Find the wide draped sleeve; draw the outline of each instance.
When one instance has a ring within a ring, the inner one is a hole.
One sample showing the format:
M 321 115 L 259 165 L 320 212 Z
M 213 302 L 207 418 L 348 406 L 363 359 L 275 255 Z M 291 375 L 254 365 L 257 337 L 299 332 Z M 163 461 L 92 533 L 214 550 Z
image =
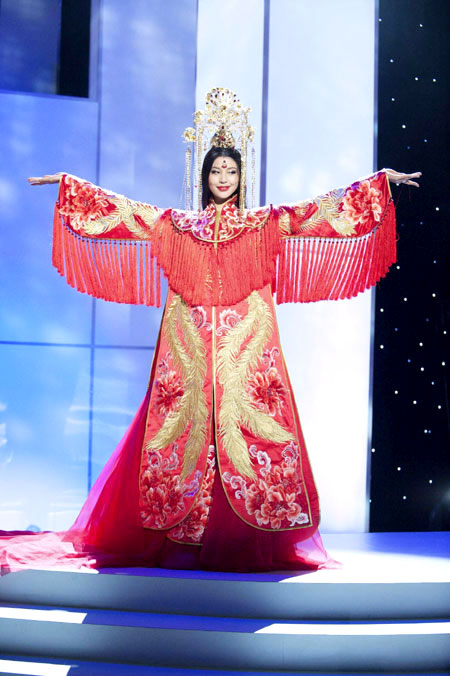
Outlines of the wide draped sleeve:
M 350 298 L 376 284 L 387 272 L 396 259 L 396 239 L 395 212 L 387 176 L 383 170 L 343 188 L 336 189 L 310 200 L 295 204 L 276 207 L 281 243 L 276 272 L 275 287 L 277 302 L 305 302 Z
M 153 249 L 152 241 L 155 230 L 159 228 L 163 210 L 151 205 L 131 200 L 124 196 L 101 188 L 89 182 L 69 174 L 63 174 L 60 181 L 58 199 L 55 207 L 52 260 L 59 273 L 65 277 L 69 285 L 94 297 L 117 302 L 160 306 L 160 267 Z

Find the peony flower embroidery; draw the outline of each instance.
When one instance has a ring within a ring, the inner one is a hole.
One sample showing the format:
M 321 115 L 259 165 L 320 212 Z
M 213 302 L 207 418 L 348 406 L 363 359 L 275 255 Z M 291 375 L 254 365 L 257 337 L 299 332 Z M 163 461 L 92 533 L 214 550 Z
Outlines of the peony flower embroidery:
M 170 369 L 166 374 L 160 376 L 157 382 L 157 391 L 155 399 L 155 403 L 159 415 L 164 417 L 178 408 L 181 398 L 185 392 L 180 379 L 176 372 Z
M 288 494 L 295 494 L 300 492 L 300 485 L 298 481 L 297 474 L 294 466 L 288 466 L 284 463 L 280 466 L 274 467 L 268 477 L 268 479 L 272 485 L 279 486 Z
M 383 196 L 380 190 L 372 186 L 367 179 L 358 184 L 356 188 L 350 188 L 343 199 L 341 207 L 342 212 L 349 221 L 354 225 L 366 222 L 372 217 L 374 221 L 379 222 L 381 218 L 383 209 Z
M 291 524 L 296 523 L 308 522 L 308 518 L 306 514 L 302 514 L 300 505 L 296 501 L 296 493 L 288 493 L 280 486 L 270 486 L 265 494 L 265 500 L 261 507 L 259 514 L 255 514 L 259 525 L 270 525 L 271 528 L 276 529 L 281 528 L 283 520 L 288 520 Z M 306 520 L 299 521 L 302 515 Z
M 179 476 L 164 475 L 156 467 L 145 471 L 141 478 L 141 515 L 144 525 L 163 529 L 166 525 L 169 517 L 173 518 L 173 516 L 184 509 L 184 496 Z
M 199 543 L 202 539 L 207 522 L 212 499 L 212 491 L 215 473 L 215 448 L 212 444 L 209 449 L 208 466 L 207 471 L 204 477 L 201 490 L 197 495 L 192 509 L 183 521 L 170 531 L 170 536 L 173 540 L 183 542 L 192 542 Z
M 246 492 L 245 501 L 245 506 L 247 511 L 249 515 L 256 515 L 257 520 L 260 513 L 260 509 L 264 502 L 264 494 L 266 489 L 267 491 L 267 486 L 264 481 L 258 480 L 257 484 L 253 483 L 249 486 Z
M 297 525 L 304 525 L 310 522 L 308 514 L 303 511 L 298 497 L 302 494 L 302 485 L 298 477 L 296 469 L 296 462 L 291 460 L 297 455 L 297 447 L 292 442 L 283 449 L 284 461 L 273 467 L 269 458 L 267 456 L 267 462 L 263 462 L 265 453 L 254 448 L 249 453 L 258 460 L 260 476 L 253 482 L 248 483 L 240 476 L 231 476 L 227 471 L 223 476 L 224 481 L 233 488 L 236 499 L 243 499 L 247 513 L 254 518 L 258 526 L 264 526 L 276 530 Z
M 248 379 L 247 390 L 253 403 L 260 409 L 266 412 L 271 416 L 275 416 L 277 412 L 280 413 L 282 408 L 286 391 L 277 369 L 273 366 L 264 372 L 256 372 Z
M 70 218 L 72 227 L 76 229 L 81 227 L 88 222 L 93 221 L 104 215 L 109 205 L 107 198 L 103 196 L 101 192 L 97 190 L 88 183 L 78 183 L 67 177 L 67 185 L 65 195 L 67 201 L 59 210 L 61 214 Z
M 298 523 L 304 523 L 308 521 L 307 515 L 302 513 L 300 505 L 296 501 L 296 489 L 289 493 L 281 484 L 269 484 L 260 479 L 257 483 L 252 483 L 248 488 L 245 500 L 245 506 L 248 514 L 254 515 L 259 526 L 269 525 L 272 529 L 277 530 L 281 528 L 285 520 L 289 521 L 291 525 Z

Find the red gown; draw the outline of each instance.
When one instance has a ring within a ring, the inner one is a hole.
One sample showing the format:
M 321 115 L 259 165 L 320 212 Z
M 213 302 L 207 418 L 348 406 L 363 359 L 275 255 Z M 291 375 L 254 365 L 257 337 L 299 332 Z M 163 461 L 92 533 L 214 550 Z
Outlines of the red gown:
M 72 528 L 63 533 L 5 534 L 0 540 L 0 562 L 7 571 L 27 567 L 134 565 L 240 571 L 311 569 L 333 565 L 318 536 L 319 500 L 278 335 L 273 296 L 280 302 L 349 298 L 377 283 L 395 260 L 395 218 L 386 174 L 379 172 L 350 186 L 295 205 L 239 211 L 233 198 L 219 209 L 212 202 L 202 213 L 163 210 L 108 192 L 70 175 L 63 176 L 55 213 L 53 263 L 76 289 L 107 300 L 152 305 L 160 304 L 160 268 L 168 279 L 169 289 L 146 397 L 126 434 L 104 468 Z

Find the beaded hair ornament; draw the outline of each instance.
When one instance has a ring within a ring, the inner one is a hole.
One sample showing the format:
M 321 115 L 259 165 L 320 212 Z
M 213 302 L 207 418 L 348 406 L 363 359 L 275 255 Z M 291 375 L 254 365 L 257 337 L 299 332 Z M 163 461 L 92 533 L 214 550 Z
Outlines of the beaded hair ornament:
M 188 146 L 185 157 L 185 192 L 186 210 L 193 209 L 193 194 L 191 182 L 192 168 L 192 160 L 194 156 L 196 182 L 193 187 L 197 190 L 198 202 L 198 211 L 202 209 L 202 187 L 201 174 L 204 155 L 211 147 L 226 148 L 237 148 L 241 155 L 240 196 L 240 209 L 242 213 L 245 205 L 247 178 L 248 148 L 254 137 L 254 129 L 249 125 L 248 118 L 251 108 L 243 108 L 235 93 L 228 89 L 222 88 L 215 88 L 206 94 L 206 104 L 204 110 L 199 110 L 194 113 L 194 127 L 189 127 L 183 132 L 184 139 Z M 255 151 L 252 146 L 251 151 L 252 173 L 252 207 L 255 202 Z M 234 134 L 240 137 L 240 145 L 236 146 Z M 207 140 L 209 136 L 209 147 Z

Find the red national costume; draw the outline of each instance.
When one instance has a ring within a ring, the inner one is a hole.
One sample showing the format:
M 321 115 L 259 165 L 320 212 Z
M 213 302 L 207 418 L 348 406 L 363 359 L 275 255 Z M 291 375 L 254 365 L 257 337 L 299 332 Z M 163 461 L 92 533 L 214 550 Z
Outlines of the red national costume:
M 130 428 L 100 476 L 74 525 L 67 533 L 17 537 L 5 543 L 2 563 L 13 569 L 33 562 L 84 565 L 137 565 L 234 570 L 264 570 L 288 568 L 317 568 L 328 563 L 318 535 L 319 503 L 289 379 L 280 346 L 273 296 L 278 303 L 349 298 L 376 284 L 396 258 L 394 210 L 386 174 L 381 172 L 305 203 L 240 211 L 233 198 L 220 209 L 212 201 L 203 212 L 166 210 L 134 202 L 65 173 L 62 179 L 55 213 L 53 263 L 72 287 L 101 299 L 125 303 L 160 305 L 160 273 L 168 278 L 169 290 L 155 353 L 147 395 Z

